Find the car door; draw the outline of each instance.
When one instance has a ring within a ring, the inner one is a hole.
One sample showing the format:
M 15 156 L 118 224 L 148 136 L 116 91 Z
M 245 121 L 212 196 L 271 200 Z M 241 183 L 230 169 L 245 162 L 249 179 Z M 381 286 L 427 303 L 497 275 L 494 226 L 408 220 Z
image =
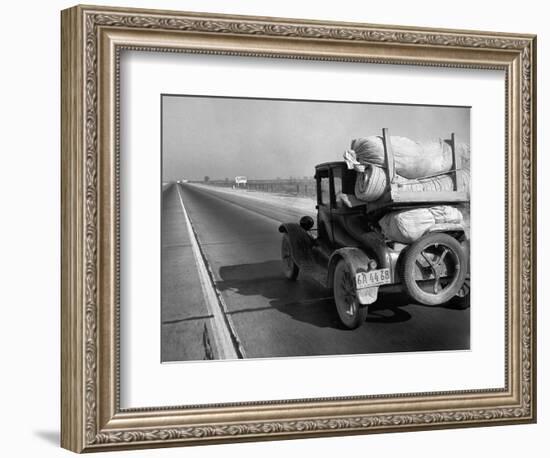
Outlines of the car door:
M 333 231 L 331 217 L 331 191 L 332 187 L 330 179 L 330 169 L 326 168 L 327 169 L 318 169 L 316 173 L 317 189 L 317 221 L 318 235 L 321 240 L 327 240 L 331 244 L 333 244 Z

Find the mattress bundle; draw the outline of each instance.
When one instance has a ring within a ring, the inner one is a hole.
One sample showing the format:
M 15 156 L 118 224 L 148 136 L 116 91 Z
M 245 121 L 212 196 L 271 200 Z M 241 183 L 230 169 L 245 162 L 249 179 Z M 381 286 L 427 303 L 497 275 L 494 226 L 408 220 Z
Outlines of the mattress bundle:
M 450 172 L 453 164 L 451 147 L 448 142 L 442 139 L 419 143 L 405 137 L 394 136 L 390 138 L 393 153 L 395 172 L 395 184 L 401 191 L 450 191 L 454 189 L 454 176 L 445 172 Z M 383 139 L 379 135 L 354 139 L 351 146 L 344 154 L 344 158 L 349 168 L 358 170 L 355 186 L 355 198 L 367 202 L 374 202 L 389 192 L 389 186 Z M 464 185 L 464 189 L 469 191 L 470 175 L 468 168 L 464 167 L 456 172 L 458 180 Z M 469 148 L 467 144 L 459 143 L 456 147 L 456 152 L 466 163 L 469 158 Z
M 463 216 L 460 210 L 453 206 L 441 205 L 439 206 L 416 208 L 391 212 L 383 216 L 379 221 L 380 228 L 385 237 L 390 240 L 406 244 L 413 243 L 427 233 L 435 229 L 443 231 L 455 229 L 463 226 L 464 220 Z
M 469 159 L 470 153 L 468 144 L 460 143 L 455 145 L 455 155 L 460 158 L 462 166 L 457 171 L 453 170 L 453 153 L 450 143 L 442 139 L 423 142 L 417 142 L 405 137 L 389 136 L 394 162 L 393 189 L 397 191 L 410 192 L 439 192 L 455 190 L 455 179 L 469 197 L 470 182 Z M 387 239 L 406 244 L 412 243 L 427 233 L 434 230 L 450 230 L 464 226 L 464 214 L 454 205 L 434 205 L 394 211 L 385 214 L 379 221 L 381 231 Z M 348 167 L 357 171 L 354 192 L 356 200 L 367 202 L 376 202 L 390 192 L 390 185 L 383 136 L 370 136 L 353 140 L 351 147 L 344 154 L 344 159 Z

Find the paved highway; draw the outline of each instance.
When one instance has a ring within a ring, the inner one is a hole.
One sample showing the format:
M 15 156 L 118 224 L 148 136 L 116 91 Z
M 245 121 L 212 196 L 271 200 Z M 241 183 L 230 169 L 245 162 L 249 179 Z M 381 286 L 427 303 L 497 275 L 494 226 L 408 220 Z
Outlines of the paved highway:
M 371 307 L 365 324 L 356 330 L 347 330 L 340 324 L 330 292 L 300 276 L 297 282 L 288 281 L 282 274 L 280 263 L 280 234 L 277 229 L 280 222 L 295 221 L 304 214 L 303 204 L 299 209 L 286 198 L 262 198 L 260 194 L 248 194 L 244 191 L 224 191 L 211 187 L 188 184 L 173 184 L 164 189 L 162 220 L 162 361 L 173 361 L 205 359 L 250 358 L 438 350 L 469 349 L 469 307 L 427 307 L 412 303 L 402 294 L 380 295 L 377 303 Z

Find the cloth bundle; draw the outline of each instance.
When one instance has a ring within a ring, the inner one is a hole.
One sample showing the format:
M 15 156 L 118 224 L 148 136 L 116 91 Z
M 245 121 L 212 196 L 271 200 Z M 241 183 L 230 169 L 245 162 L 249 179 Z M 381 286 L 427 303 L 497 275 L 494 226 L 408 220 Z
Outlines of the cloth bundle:
M 452 225 L 464 225 L 464 219 L 460 210 L 455 206 L 438 206 L 417 208 L 392 212 L 386 214 L 378 221 L 383 234 L 387 239 L 398 242 L 408 244 L 414 242 L 436 226 L 440 229 L 450 229 Z
M 454 177 L 450 174 L 445 174 L 434 177 L 417 180 L 409 180 L 405 179 L 397 180 L 397 186 L 399 190 L 416 192 L 431 191 L 452 191 L 454 188 Z M 469 170 L 461 169 L 463 170 L 457 170 L 457 180 L 463 187 L 469 198 L 470 180 L 470 174 Z
M 389 189 L 385 170 L 377 166 L 367 165 L 364 172 L 358 172 L 356 177 L 354 193 L 357 198 L 363 201 L 370 202 L 374 202 L 384 195 Z M 454 176 L 450 174 L 445 174 L 429 178 L 419 179 L 408 179 L 397 176 L 396 184 L 398 189 L 404 191 L 418 192 L 431 191 L 452 191 L 454 188 Z M 457 171 L 457 179 L 469 197 L 470 181 L 470 171 L 462 169 Z
M 442 139 L 420 143 L 404 137 L 391 136 L 390 139 L 392 146 L 396 175 L 396 183 L 399 189 L 406 191 L 449 191 L 454 189 L 454 176 L 445 173 L 452 169 L 452 150 L 450 145 Z M 344 154 L 344 159 L 349 169 L 354 169 L 358 172 L 355 185 L 355 196 L 362 201 L 373 202 L 377 200 L 389 191 L 389 187 L 383 141 L 379 135 L 354 139 L 350 148 Z M 462 169 L 457 171 L 457 179 L 464 185 L 464 189 L 469 193 L 470 178 L 469 171 L 469 145 L 462 143 L 455 145 L 457 156 L 462 158 Z
M 405 137 L 391 136 L 390 138 L 395 164 L 396 173 L 402 177 L 412 179 L 425 177 L 450 170 L 452 166 L 452 151 L 450 145 L 442 139 L 420 143 Z M 379 136 L 371 136 L 355 139 L 352 143 L 351 149 L 355 151 L 356 158 L 359 163 L 377 165 L 386 168 L 383 138 Z

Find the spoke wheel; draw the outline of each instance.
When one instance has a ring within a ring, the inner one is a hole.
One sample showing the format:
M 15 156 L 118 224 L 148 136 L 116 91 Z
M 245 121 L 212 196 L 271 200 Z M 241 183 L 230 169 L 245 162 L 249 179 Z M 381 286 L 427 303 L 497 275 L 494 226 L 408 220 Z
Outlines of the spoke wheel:
M 292 256 L 292 252 L 290 240 L 288 234 L 284 233 L 282 238 L 281 251 L 282 262 L 283 272 L 286 277 L 291 280 L 296 280 L 298 276 L 299 272 L 299 268 L 294 261 Z
M 405 253 L 401 267 L 402 280 L 406 291 L 412 299 L 425 305 L 439 305 L 452 299 L 464 284 L 467 268 L 467 256 L 459 242 L 448 234 L 440 233 L 432 233 L 422 238 L 410 246 Z
M 341 321 L 348 329 L 354 329 L 361 325 L 365 320 L 368 312 L 368 307 L 359 303 L 356 293 L 354 279 L 350 270 L 344 260 L 338 262 L 334 272 L 334 280 L 333 289 L 336 308 Z

